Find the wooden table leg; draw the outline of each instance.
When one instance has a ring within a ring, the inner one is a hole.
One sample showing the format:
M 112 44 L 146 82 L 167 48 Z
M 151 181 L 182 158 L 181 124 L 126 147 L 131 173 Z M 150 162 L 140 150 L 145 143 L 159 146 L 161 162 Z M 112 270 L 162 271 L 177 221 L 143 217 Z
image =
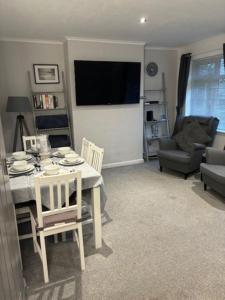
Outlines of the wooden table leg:
M 100 198 L 100 187 L 93 187 L 92 190 L 92 213 L 94 229 L 95 248 L 97 249 L 102 247 L 102 228 L 101 217 Z

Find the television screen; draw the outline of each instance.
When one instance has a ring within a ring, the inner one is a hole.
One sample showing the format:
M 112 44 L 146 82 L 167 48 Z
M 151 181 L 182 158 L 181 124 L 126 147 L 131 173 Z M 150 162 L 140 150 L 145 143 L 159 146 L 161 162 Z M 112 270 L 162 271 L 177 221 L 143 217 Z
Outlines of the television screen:
M 99 61 L 88 61 L 74 60 L 75 78 L 76 103 L 78 106 L 85 105 L 101 105 L 130 104 L 139 103 L 140 95 L 140 85 L 141 63 L 137 62 L 121 62 Z

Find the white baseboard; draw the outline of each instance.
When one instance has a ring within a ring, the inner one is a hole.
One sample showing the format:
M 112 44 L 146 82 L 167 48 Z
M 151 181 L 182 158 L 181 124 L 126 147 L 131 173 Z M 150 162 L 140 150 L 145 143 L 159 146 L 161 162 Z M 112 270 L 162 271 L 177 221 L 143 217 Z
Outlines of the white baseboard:
M 103 165 L 103 169 L 110 168 L 125 166 L 139 164 L 144 163 L 144 159 L 138 159 L 136 160 L 126 161 L 111 163 L 105 164 Z

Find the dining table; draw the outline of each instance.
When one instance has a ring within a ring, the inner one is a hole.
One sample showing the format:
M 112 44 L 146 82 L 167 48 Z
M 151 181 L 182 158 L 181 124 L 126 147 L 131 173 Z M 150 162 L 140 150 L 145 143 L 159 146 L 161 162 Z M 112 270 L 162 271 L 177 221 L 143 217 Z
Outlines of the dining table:
M 60 158 L 55 157 L 51 157 L 52 163 L 60 166 L 60 170 L 64 170 L 66 172 L 81 171 L 82 183 L 82 191 L 87 190 L 91 190 L 91 206 L 92 212 L 93 228 L 95 248 L 97 249 L 102 247 L 102 233 L 101 210 L 101 191 L 104 186 L 102 175 L 98 172 L 91 166 L 85 161 L 79 165 L 67 166 L 60 165 Z M 27 163 L 35 165 L 34 171 L 23 174 L 16 175 L 14 176 L 10 175 L 10 185 L 14 204 L 24 203 L 31 200 L 35 200 L 35 192 L 34 177 L 44 172 L 44 167 L 41 163 L 37 164 L 37 158 L 33 157 Z M 46 208 L 50 208 L 49 197 L 48 193 L 43 189 L 42 193 L 42 203 Z M 75 185 L 71 183 L 70 188 L 70 196 L 75 192 Z M 9 154 L 8 156 L 9 160 L 11 157 Z

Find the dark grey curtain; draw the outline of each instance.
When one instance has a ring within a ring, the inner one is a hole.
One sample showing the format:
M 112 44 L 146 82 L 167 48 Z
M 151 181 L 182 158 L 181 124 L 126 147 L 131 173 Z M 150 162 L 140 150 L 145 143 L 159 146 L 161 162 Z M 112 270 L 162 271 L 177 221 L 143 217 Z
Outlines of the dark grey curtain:
M 179 115 L 181 114 L 185 103 L 186 93 L 188 81 L 190 67 L 191 59 L 191 53 L 187 53 L 182 55 L 180 61 L 179 75 L 178 82 L 178 88 L 177 95 L 178 99 L 177 104 L 177 116 L 181 116 Z

